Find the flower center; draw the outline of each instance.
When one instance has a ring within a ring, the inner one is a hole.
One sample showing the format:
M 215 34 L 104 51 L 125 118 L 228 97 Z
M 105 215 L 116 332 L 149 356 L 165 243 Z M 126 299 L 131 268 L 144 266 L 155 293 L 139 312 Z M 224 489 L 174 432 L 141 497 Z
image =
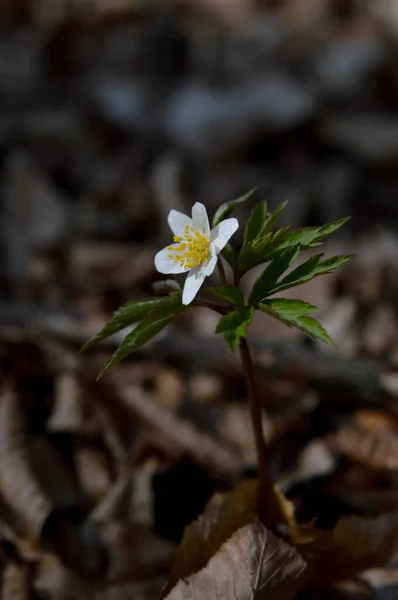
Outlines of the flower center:
M 186 224 L 184 231 L 184 237 L 174 236 L 174 242 L 179 244 L 177 247 L 169 246 L 168 248 L 171 252 L 168 256 L 173 259 L 175 263 L 179 264 L 184 268 L 191 269 L 207 261 L 210 256 L 210 241 L 207 236 L 191 227 Z

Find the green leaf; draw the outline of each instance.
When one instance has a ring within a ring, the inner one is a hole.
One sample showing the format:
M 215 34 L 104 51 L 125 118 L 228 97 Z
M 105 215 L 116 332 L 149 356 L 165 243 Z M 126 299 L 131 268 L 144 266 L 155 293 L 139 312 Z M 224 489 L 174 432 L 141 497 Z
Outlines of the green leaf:
M 230 313 L 221 318 L 217 326 L 216 331 L 218 333 L 223 333 L 227 342 L 233 351 L 238 347 L 240 339 L 246 336 L 246 331 L 248 326 L 251 322 L 254 314 L 254 308 L 251 306 L 246 306 Z
M 278 291 L 281 291 L 282 285 L 287 287 L 282 289 L 286 289 L 290 286 L 293 287 L 302 283 L 309 281 L 312 277 L 318 264 L 322 261 L 323 254 L 318 254 L 311 257 L 305 261 L 293 270 L 281 281 L 279 285 L 274 287 L 271 293 L 275 293 L 276 287 L 278 287 Z
M 333 341 L 318 321 L 306 315 L 319 311 L 318 307 L 312 305 L 301 300 L 278 298 L 265 301 L 258 306 L 260 310 L 281 321 L 288 326 L 297 328 L 309 335 L 314 339 L 319 339 L 326 343 L 334 345 Z
M 351 219 L 349 216 L 327 224 L 318 228 L 318 233 L 316 239 L 313 241 L 318 242 L 322 240 L 326 237 L 333 233 Z
M 285 201 L 279 205 L 275 210 L 274 212 L 269 214 L 264 228 L 264 232 L 266 233 L 271 232 L 271 231 L 273 227 L 280 217 L 286 207 L 289 201 Z
M 264 270 L 254 283 L 249 299 L 249 304 L 255 304 L 259 302 L 268 295 L 271 294 L 269 290 L 276 286 L 278 281 L 281 276 L 297 257 L 300 251 L 300 246 L 295 246 L 286 250 L 278 257 L 273 260 Z
M 354 255 L 341 255 L 332 257 L 323 261 L 321 260 L 324 254 L 320 254 L 312 256 L 306 261 L 295 269 L 268 291 L 268 295 L 271 295 L 281 291 L 301 285 L 319 276 L 331 273 L 333 271 L 349 261 Z
M 274 233 L 269 232 L 258 237 L 246 246 L 243 247 L 238 258 L 238 265 L 240 274 L 242 275 L 250 269 L 262 263 L 267 262 L 273 258 L 274 250 L 278 248 L 291 231 L 291 227 L 285 227 Z
M 330 345 L 336 345 L 332 339 L 326 331 L 320 324 L 317 320 L 311 317 L 307 316 L 297 317 L 294 326 L 300 329 L 314 339 L 318 339 Z
M 177 316 L 189 308 L 181 303 L 181 294 L 178 292 L 173 292 L 170 296 L 159 299 L 159 304 L 148 313 L 148 314 L 133 331 L 128 334 L 104 366 L 97 379 L 98 381 L 110 367 L 121 360 L 129 354 L 149 341 Z
M 124 340 L 106 363 L 97 377 L 97 381 L 102 377 L 109 368 L 146 343 L 156 335 L 176 317 L 175 313 L 170 315 L 156 318 L 155 319 L 150 315 L 143 320 L 131 333 L 126 336 Z
M 267 219 L 267 206 L 266 202 L 261 202 L 255 206 L 250 215 L 246 225 L 244 236 L 244 246 L 250 243 L 262 233 L 266 223 Z
M 226 203 L 222 204 L 217 210 L 213 218 L 212 223 L 213 229 L 217 225 L 223 220 L 229 217 L 234 211 L 237 206 L 244 203 L 252 197 L 255 192 L 257 188 L 254 188 L 244 195 L 236 199 Z
M 282 241 L 277 248 L 275 248 L 274 252 L 278 252 L 292 245 L 300 244 L 303 251 L 320 245 L 321 241 L 338 229 L 348 221 L 350 217 L 347 217 L 338 221 L 327 224 L 321 227 L 310 227 L 299 229 L 293 232 Z
M 111 320 L 95 337 L 84 345 L 80 352 L 84 352 L 98 343 L 125 328 L 138 322 L 145 317 L 146 317 L 150 310 L 157 306 L 162 302 L 163 298 L 151 298 L 151 299 L 132 301 L 122 306 L 117 310 L 115 311 Z
M 233 285 L 221 285 L 207 288 L 206 291 L 208 291 L 215 295 L 216 297 L 220 298 L 237 307 L 244 307 L 244 299 L 243 295 L 241 291 L 237 286 Z
M 317 265 L 316 272 L 316 276 L 330 273 L 343 265 L 353 258 L 356 255 L 352 254 L 353 255 L 337 255 L 330 258 Z
M 310 227 L 304 228 L 294 231 L 290 228 L 284 228 L 274 233 L 270 233 L 270 230 L 285 207 L 286 202 L 277 208 L 273 215 L 270 215 L 264 228 L 261 234 L 254 239 L 241 250 L 238 261 L 240 273 L 242 274 L 257 265 L 272 260 L 280 255 L 283 251 L 292 246 L 300 244 L 302 250 L 306 250 L 320 245 L 323 239 L 338 229 L 348 221 L 349 217 L 325 225 L 321 227 Z
M 319 308 L 306 302 L 296 299 L 276 298 L 274 299 L 270 299 L 259 305 L 260 310 L 264 310 L 270 314 L 274 312 L 278 319 L 280 317 L 285 321 L 291 321 L 299 317 L 314 313 L 319 311 Z

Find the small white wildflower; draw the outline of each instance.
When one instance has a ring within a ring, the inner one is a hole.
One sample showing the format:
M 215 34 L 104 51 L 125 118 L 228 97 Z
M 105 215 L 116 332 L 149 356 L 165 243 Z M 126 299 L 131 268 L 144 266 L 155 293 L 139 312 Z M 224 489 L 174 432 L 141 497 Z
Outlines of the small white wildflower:
M 196 202 L 192 209 L 192 219 L 176 210 L 171 210 L 168 217 L 168 223 L 174 235 L 174 243 L 158 252 L 155 257 L 155 267 L 161 274 L 180 274 L 189 271 L 184 287 L 182 298 L 182 304 L 187 305 L 194 299 L 205 278 L 213 273 L 217 262 L 217 256 L 227 243 L 239 226 L 237 219 L 233 218 L 224 220 L 211 230 L 205 205 Z

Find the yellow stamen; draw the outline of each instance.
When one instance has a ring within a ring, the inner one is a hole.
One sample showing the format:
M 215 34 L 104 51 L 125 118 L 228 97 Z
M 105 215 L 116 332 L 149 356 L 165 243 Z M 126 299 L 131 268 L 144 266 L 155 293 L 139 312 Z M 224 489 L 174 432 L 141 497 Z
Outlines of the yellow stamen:
M 169 246 L 168 249 L 175 254 L 168 254 L 169 258 L 173 258 L 174 262 L 187 269 L 191 269 L 207 261 L 210 257 L 210 240 L 206 235 L 186 225 L 184 229 L 184 237 L 174 236 L 174 242 L 178 244 L 177 246 Z

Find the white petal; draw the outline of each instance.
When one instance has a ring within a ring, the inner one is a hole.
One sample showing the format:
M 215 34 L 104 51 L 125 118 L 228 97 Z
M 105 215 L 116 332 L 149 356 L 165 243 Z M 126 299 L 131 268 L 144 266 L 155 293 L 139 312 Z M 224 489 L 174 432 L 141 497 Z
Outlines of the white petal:
M 234 218 L 230 218 L 225 220 L 221 222 L 211 231 L 210 238 L 211 243 L 214 248 L 216 253 L 219 253 L 225 246 L 231 237 L 239 227 L 238 219 Z
M 199 266 L 192 269 L 189 273 L 186 279 L 183 292 L 182 299 L 182 303 L 185 305 L 190 304 L 195 297 L 198 291 L 203 283 L 206 276 L 203 269 Z
M 186 226 L 192 227 L 192 219 L 180 212 L 173 209 L 170 212 L 168 216 L 168 223 L 174 235 L 182 237 L 184 236 L 184 230 Z
M 206 209 L 204 205 L 196 201 L 192 209 L 192 221 L 194 229 L 205 234 L 208 238 L 210 234 L 210 229 L 208 217 Z
M 165 247 L 156 254 L 154 260 L 156 269 L 163 274 L 178 274 L 183 273 L 189 270 L 174 262 L 174 259 L 169 257 L 171 253 L 170 248 L 174 248 L 179 246 L 179 244 L 174 244 L 169 247 Z
M 213 252 L 213 253 L 211 257 L 207 262 L 206 264 L 201 266 L 206 277 L 210 276 L 213 272 L 215 270 L 218 258 L 216 252 Z

